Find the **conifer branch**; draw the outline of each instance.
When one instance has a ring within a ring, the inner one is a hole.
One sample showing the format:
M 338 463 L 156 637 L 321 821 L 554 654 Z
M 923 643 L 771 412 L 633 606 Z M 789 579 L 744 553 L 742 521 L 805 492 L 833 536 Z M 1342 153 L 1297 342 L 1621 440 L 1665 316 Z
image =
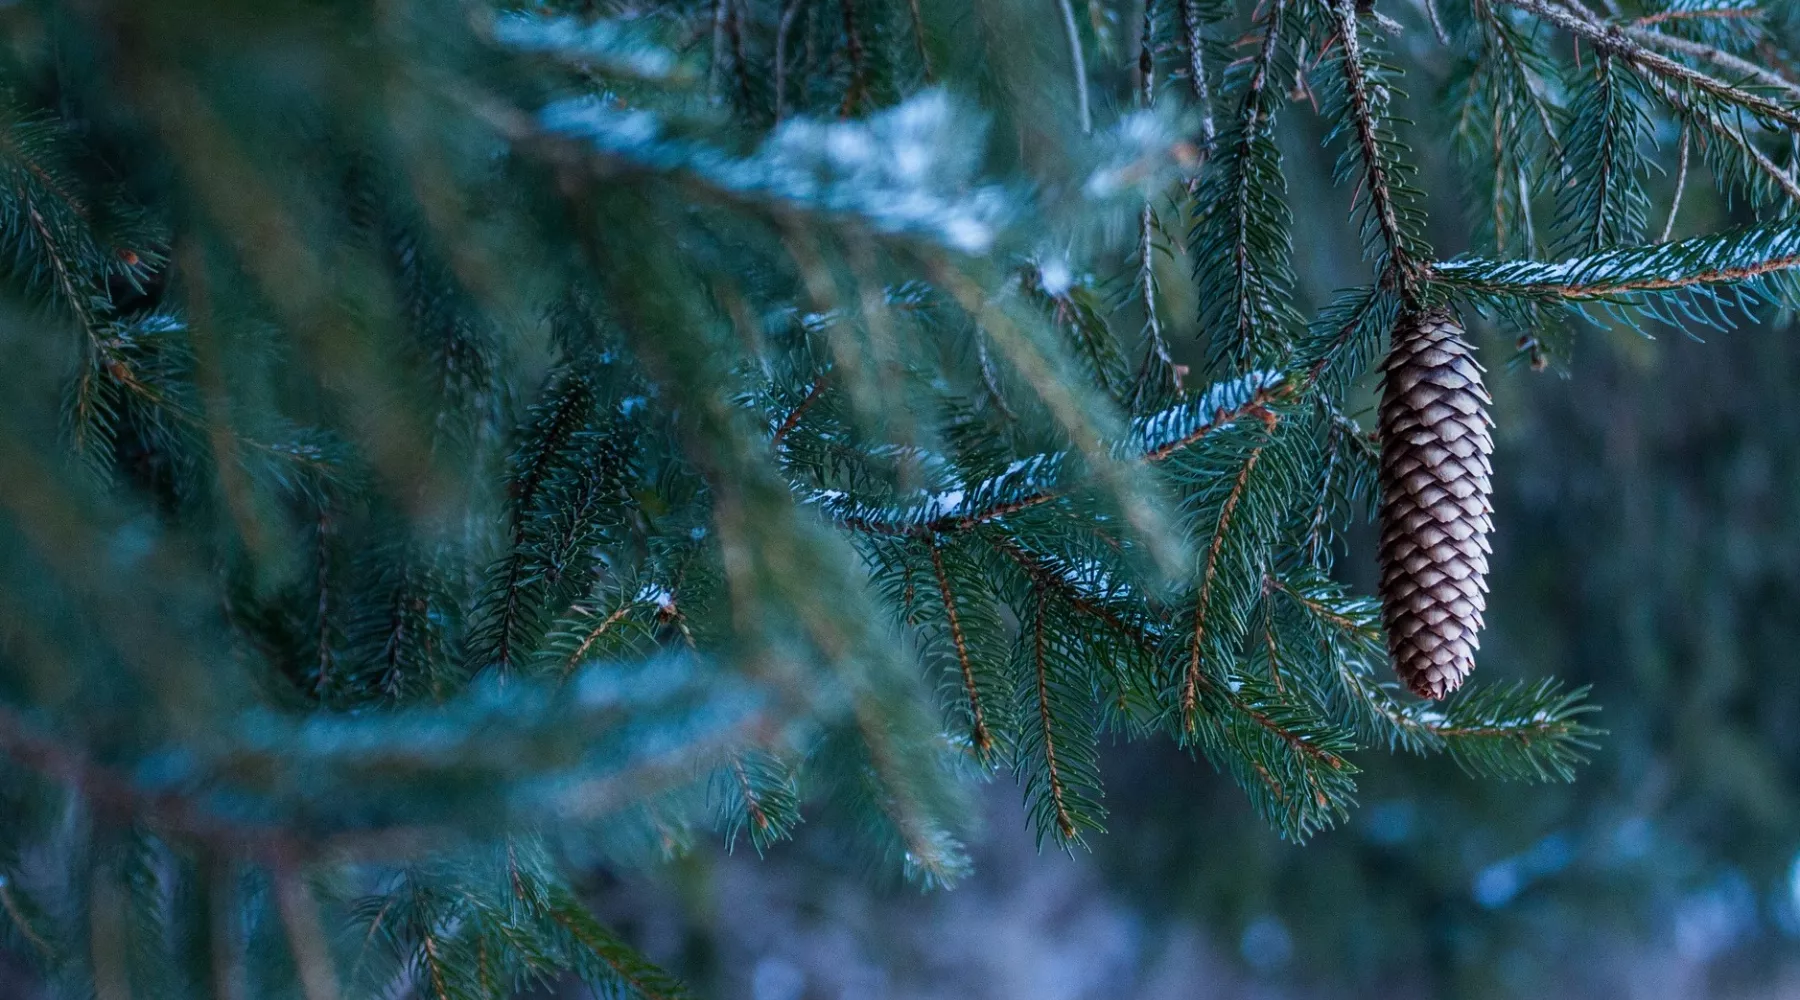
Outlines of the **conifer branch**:
M 1046 783 L 1053 809 L 1057 830 L 1064 842 L 1075 841 L 1077 830 L 1066 801 L 1066 790 L 1060 773 L 1054 735 L 1055 727 L 1050 700 L 1048 673 L 1045 656 L 1044 596 L 1041 591 L 1034 597 L 1033 638 L 1033 659 L 1038 716 L 1043 742 L 1042 750 L 1047 772 Z
M 1145 430 L 1135 442 L 1145 446 L 1136 454 L 1139 461 L 1152 465 L 1164 462 L 1194 447 L 1217 432 L 1249 417 L 1270 430 L 1281 420 L 1273 405 L 1293 395 L 1293 386 L 1254 373 L 1243 382 L 1253 387 L 1227 405 L 1222 405 L 1229 395 L 1217 394 L 1176 405 L 1140 421 Z M 896 516 L 884 507 L 846 503 L 832 496 L 822 504 L 840 526 L 866 534 L 926 538 L 968 531 L 985 524 L 1064 499 L 1070 494 L 1064 487 L 1026 489 L 971 510 L 927 517 Z M 1036 456 L 1019 464 L 1024 468 L 1057 468 L 1067 459 L 1063 453 Z M 938 511 L 940 497 L 926 496 L 925 503 L 912 511 Z M 985 484 L 976 484 L 959 492 L 963 497 L 988 494 Z M 1162 436 L 1169 428 L 1179 431 L 1173 437 Z
M 1275 91 L 1271 89 L 1288 0 L 1273 0 L 1265 16 L 1261 40 L 1239 107 L 1224 168 L 1219 170 L 1220 190 L 1200 189 L 1201 215 L 1195 225 L 1194 265 L 1200 273 L 1229 275 L 1214 288 L 1203 280 L 1200 291 L 1220 304 L 1203 304 L 1203 319 L 1211 329 L 1215 355 L 1228 356 L 1240 370 L 1247 370 L 1270 340 L 1278 339 L 1291 283 L 1286 257 L 1291 251 L 1287 232 L 1289 220 L 1281 189 L 1282 177 L 1272 135 Z
M 974 675 L 974 671 L 953 592 L 944 567 L 941 550 L 934 542 L 929 549 L 934 572 L 945 613 L 970 711 L 971 723 L 971 740 L 979 757 L 985 757 L 992 745 L 992 737 L 988 730 Z
M 1775 164 L 1752 140 L 1742 127 L 1727 120 L 1711 107 L 1687 98 L 1675 87 L 1662 80 L 1652 79 L 1647 81 L 1652 91 L 1681 117 L 1685 126 L 1681 148 L 1684 168 L 1692 128 L 1696 127 L 1739 152 L 1749 166 L 1766 178 L 1784 193 L 1788 199 L 1800 205 L 1800 185 L 1792 174 Z M 1666 226 L 1661 242 L 1666 242 L 1671 228 Z M 1678 173 L 1678 181 L 1685 179 L 1685 172 Z M 1672 205 L 1670 218 L 1672 224 L 1675 209 Z
M 1390 140 L 1380 119 L 1383 111 L 1371 89 L 1368 69 L 1362 50 L 1356 0 L 1332 0 L 1331 9 L 1336 21 L 1346 115 L 1354 132 L 1354 144 L 1363 167 L 1359 196 L 1365 199 L 1383 250 L 1380 282 L 1391 284 L 1408 304 L 1418 298 L 1420 278 L 1418 271 L 1424 261 L 1414 258 L 1412 234 L 1407 231 L 1397 199 L 1396 163 L 1386 149 Z
M 928 86 L 936 82 L 926 38 L 926 33 L 919 0 L 908 0 L 908 6 L 911 28 L 924 80 Z
M 1693 88 L 1712 97 L 1741 107 L 1759 117 L 1792 130 L 1800 130 L 1800 114 L 1780 104 L 1732 85 L 1647 48 L 1618 26 L 1606 23 L 1591 15 L 1582 16 L 1575 9 L 1550 0 L 1494 0 L 1523 10 L 1593 44 L 1598 50 L 1614 55 L 1635 68 Z
M 1752 7 L 1737 8 L 1727 7 L 1690 7 L 1673 6 L 1636 17 L 1629 22 L 1632 27 L 1653 27 L 1659 24 L 1683 21 L 1728 20 L 1754 20 L 1763 16 L 1763 11 Z
M 320 925 L 317 905 L 296 871 L 286 864 L 277 864 L 274 871 L 277 907 L 286 933 L 305 1000 L 337 1000 L 339 993 L 337 979 L 326 937 Z
M 858 22 L 858 13 L 855 0 L 839 0 L 846 50 L 850 65 L 850 78 L 839 112 L 840 116 L 847 117 L 858 114 L 867 92 L 867 75 L 865 43 Z
M 772 86 L 774 93 L 774 119 L 778 125 L 786 118 L 787 70 L 787 42 L 793 23 L 802 9 L 812 0 L 787 0 L 781 11 L 777 24 L 773 45 L 772 65 Z
M 579 640 L 563 661 L 560 677 L 566 683 L 592 647 L 597 642 L 613 627 L 641 606 L 640 601 L 628 600 L 595 625 L 580 636 Z
M 1178 0 L 1184 50 L 1187 57 L 1186 72 L 1194 103 L 1200 113 L 1200 147 L 1204 155 L 1212 151 L 1215 139 L 1215 127 L 1205 63 L 1204 38 L 1198 0 Z
M 1712 45 L 1675 35 L 1629 26 L 1625 33 L 1635 41 L 1710 62 L 1737 75 L 1739 82 L 1755 81 L 1759 84 L 1783 92 L 1789 102 L 1800 100 L 1800 86 L 1779 73 Z
M 32 921 L 23 911 L 13 894 L 10 876 L 0 873 L 0 909 L 4 911 L 14 927 L 38 953 L 40 957 L 47 965 L 53 962 L 56 954 L 49 944 L 35 929 Z
M 334 658 L 332 648 L 332 631 L 331 540 L 334 529 L 330 509 L 327 502 L 320 504 L 317 517 L 315 556 L 315 569 L 317 597 L 315 635 L 317 662 L 312 694 L 322 704 L 330 694 L 333 681 Z
M 1640 293 L 1670 292 L 1745 282 L 1800 267 L 1800 233 L 1783 224 L 1691 238 L 1671 243 L 1613 249 L 1561 262 L 1519 260 L 1498 262 L 1466 257 L 1437 263 L 1432 270 L 1432 279 L 1479 295 L 1547 300 L 1623 300 Z
M 771 437 L 771 446 L 779 450 L 785 437 L 798 424 L 805 413 L 821 396 L 827 385 L 827 375 L 821 374 L 813 382 L 804 396 L 775 429 Z
M 101 814 L 141 819 L 153 828 L 198 840 L 229 854 L 254 856 L 267 860 L 292 857 L 305 853 L 297 841 L 275 828 L 241 826 L 199 810 L 191 800 L 176 795 L 149 795 L 109 768 L 93 763 L 83 751 L 69 746 L 31 724 L 15 710 L 0 705 L 0 752 L 23 766 L 76 792 Z
M 1150 380 L 1165 381 L 1178 394 L 1182 388 L 1182 378 L 1169 353 L 1158 311 L 1154 260 L 1157 219 L 1152 201 L 1146 197 L 1139 214 L 1137 292 L 1145 314 L 1146 355 L 1133 391 L 1140 396 L 1151 389 Z M 1138 100 L 1140 108 L 1150 111 L 1155 105 L 1155 0 L 1145 0 L 1137 69 L 1139 77 Z
M 1180 707 L 1185 728 L 1190 735 L 1195 732 L 1198 700 L 1204 679 L 1202 652 L 1206 637 L 1209 606 L 1232 519 L 1243 497 L 1252 472 L 1263 454 L 1263 447 L 1257 447 L 1247 457 L 1222 505 L 1201 570 L 1193 614 L 1193 627 L 1189 650 L 1188 664 L 1181 694 Z

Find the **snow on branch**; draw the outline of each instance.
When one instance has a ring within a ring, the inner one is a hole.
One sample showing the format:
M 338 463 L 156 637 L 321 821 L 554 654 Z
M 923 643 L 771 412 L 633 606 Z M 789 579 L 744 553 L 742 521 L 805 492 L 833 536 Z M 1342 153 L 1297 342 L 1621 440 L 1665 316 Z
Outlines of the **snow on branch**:
M 924 537 L 962 531 L 1063 498 L 1071 477 L 1066 473 L 1072 460 L 1068 452 L 1050 452 L 1019 459 L 1002 472 L 965 486 L 878 502 L 864 501 L 837 490 L 814 490 L 803 495 L 804 501 L 815 504 L 839 525 L 864 533 Z M 1116 458 L 1160 462 L 1247 417 L 1271 421 L 1274 415 L 1267 407 L 1285 394 L 1286 388 L 1279 373 L 1260 371 L 1218 384 L 1196 398 L 1134 421 L 1126 437 L 1112 448 Z
M 1433 280 L 1485 296 L 1571 301 L 1592 300 L 1622 300 L 1634 295 L 1693 289 L 1752 281 L 1800 266 L 1800 226 L 1777 224 L 1665 243 L 1614 249 L 1557 262 L 1525 260 L 1495 261 L 1466 257 L 1438 263 L 1432 267 Z
M 538 114 L 538 128 L 548 133 L 582 140 L 605 157 L 628 168 L 678 174 L 731 199 L 854 217 L 882 234 L 923 237 L 969 255 L 988 251 L 1013 211 L 1012 199 L 1001 186 L 977 182 L 986 131 L 986 119 L 959 106 L 945 91 L 929 90 L 862 120 L 828 122 L 797 118 L 781 123 L 757 151 L 741 158 L 712 145 L 675 135 L 657 112 L 621 107 L 592 96 L 553 101 Z

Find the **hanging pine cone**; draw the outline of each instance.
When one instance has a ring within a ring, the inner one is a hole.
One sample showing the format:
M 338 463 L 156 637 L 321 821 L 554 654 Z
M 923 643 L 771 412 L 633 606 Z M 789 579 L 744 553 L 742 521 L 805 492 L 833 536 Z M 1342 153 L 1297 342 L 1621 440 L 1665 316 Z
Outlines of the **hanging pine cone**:
M 1472 670 L 1485 603 L 1491 523 L 1490 483 L 1491 423 L 1485 408 L 1492 401 L 1482 384 L 1481 371 L 1454 315 L 1445 308 L 1403 316 L 1394 330 L 1379 418 L 1381 444 L 1380 589 L 1390 654 L 1398 676 L 1419 696 L 1439 700 L 1455 690 Z

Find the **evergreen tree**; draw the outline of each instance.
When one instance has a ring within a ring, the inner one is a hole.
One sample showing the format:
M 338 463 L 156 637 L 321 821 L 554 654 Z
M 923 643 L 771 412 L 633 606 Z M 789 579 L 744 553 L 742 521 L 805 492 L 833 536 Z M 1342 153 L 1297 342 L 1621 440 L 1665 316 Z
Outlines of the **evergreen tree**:
M 1443 307 L 1507 327 L 1532 368 L 1559 361 L 1577 324 L 1729 325 L 1757 305 L 1793 306 L 1800 100 L 1784 11 L 1728 0 L 1590 9 L 1570 0 L 1452 0 L 1394 11 L 1348 1 L 736 0 L 548 4 L 29 0 L 1 8 L 0 237 L 8 245 L 0 438 L 0 943 L 64 994 L 126 996 L 508 996 L 532 983 L 575 977 L 611 996 L 675 997 L 684 990 L 583 909 L 573 872 L 652 865 L 712 837 L 766 851 L 804 820 L 840 829 L 876 867 L 939 886 L 962 874 L 963 787 L 974 777 L 1016 775 L 1040 839 L 1072 850 L 1103 828 L 1099 749 L 1109 735 L 1171 739 L 1231 777 L 1277 833 L 1302 841 L 1352 808 L 1359 749 L 1449 754 L 1477 777 L 1568 780 L 1593 736 L 1580 690 L 1477 679 L 1444 705 L 1407 698 L 1390 677 L 1379 606 L 1332 575 L 1373 497 L 1378 451 L 1363 413 L 1395 325 Z M 1291 117 L 1325 120 L 1343 198 L 1366 247 L 1366 274 L 1307 318 L 1281 149 Z M 1418 161 L 1447 151 L 1467 169 L 1472 255 L 1442 259 L 1429 245 Z M 1675 239 L 1683 192 L 1706 179 L 1755 216 L 1744 229 Z M 1399 62 L 1445 87 L 1441 102 L 1409 100 Z

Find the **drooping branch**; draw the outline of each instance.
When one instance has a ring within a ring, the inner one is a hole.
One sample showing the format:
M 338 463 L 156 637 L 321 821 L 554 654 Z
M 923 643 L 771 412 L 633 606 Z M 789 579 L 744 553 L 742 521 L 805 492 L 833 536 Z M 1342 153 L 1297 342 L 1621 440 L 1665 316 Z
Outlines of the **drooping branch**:
M 1392 164 L 1384 150 L 1377 102 L 1371 87 L 1361 47 L 1357 0 L 1336 0 L 1331 7 L 1337 23 L 1347 110 L 1354 128 L 1354 139 L 1363 164 L 1363 193 L 1386 253 L 1383 280 L 1391 282 L 1405 301 L 1417 298 L 1419 281 L 1418 268 L 1423 262 L 1413 258 L 1409 235 L 1404 231 L 1396 198 Z
M 1033 633 L 1033 657 L 1036 700 L 1043 741 L 1042 749 L 1047 773 L 1045 779 L 1058 831 L 1066 842 L 1076 838 L 1077 830 L 1067 802 L 1067 792 L 1060 770 L 1054 736 L 1055 725 L 1051 704 L 1048 672 L 1045 655 L 1044 594 L 1040 591 L 1034 598 Z
M 1224 547 L 1234 514 L 1243 498 L 1250 477 L 1264 450 L 1259 447 L 1249 454 L 1222 506 L 1201 573 L 1199 588 L 1193 612 L 1193 629 L 1189 646 L 1189 659 L 1181 694 L 1181 708 L 1183 723 L 1189 733 L 1195 731 L 1198 700 L 1204 677 L 1203 649 L 1206 639 L 1209 607 Z
M 987 726 L 984 709 L 978 691 L 971 659 L 954 595 L 943 562 L 941 549 L 933 543 L 930 551 L 934 572 L 970 710 L 971 726 L 971 740 L 979 755 L 984 757 L 992 747 L 992 737 Z
M 1203 155 L 1211 152 L 1215 139 L 1215 127 L 1206 72 L 1202 23 L 1197 0 L 1180 0 L 1179 11 L 1187 64 L 1186 71 L 1190 90 L 1201 115 L 1200 126 L 1201 151 Z

